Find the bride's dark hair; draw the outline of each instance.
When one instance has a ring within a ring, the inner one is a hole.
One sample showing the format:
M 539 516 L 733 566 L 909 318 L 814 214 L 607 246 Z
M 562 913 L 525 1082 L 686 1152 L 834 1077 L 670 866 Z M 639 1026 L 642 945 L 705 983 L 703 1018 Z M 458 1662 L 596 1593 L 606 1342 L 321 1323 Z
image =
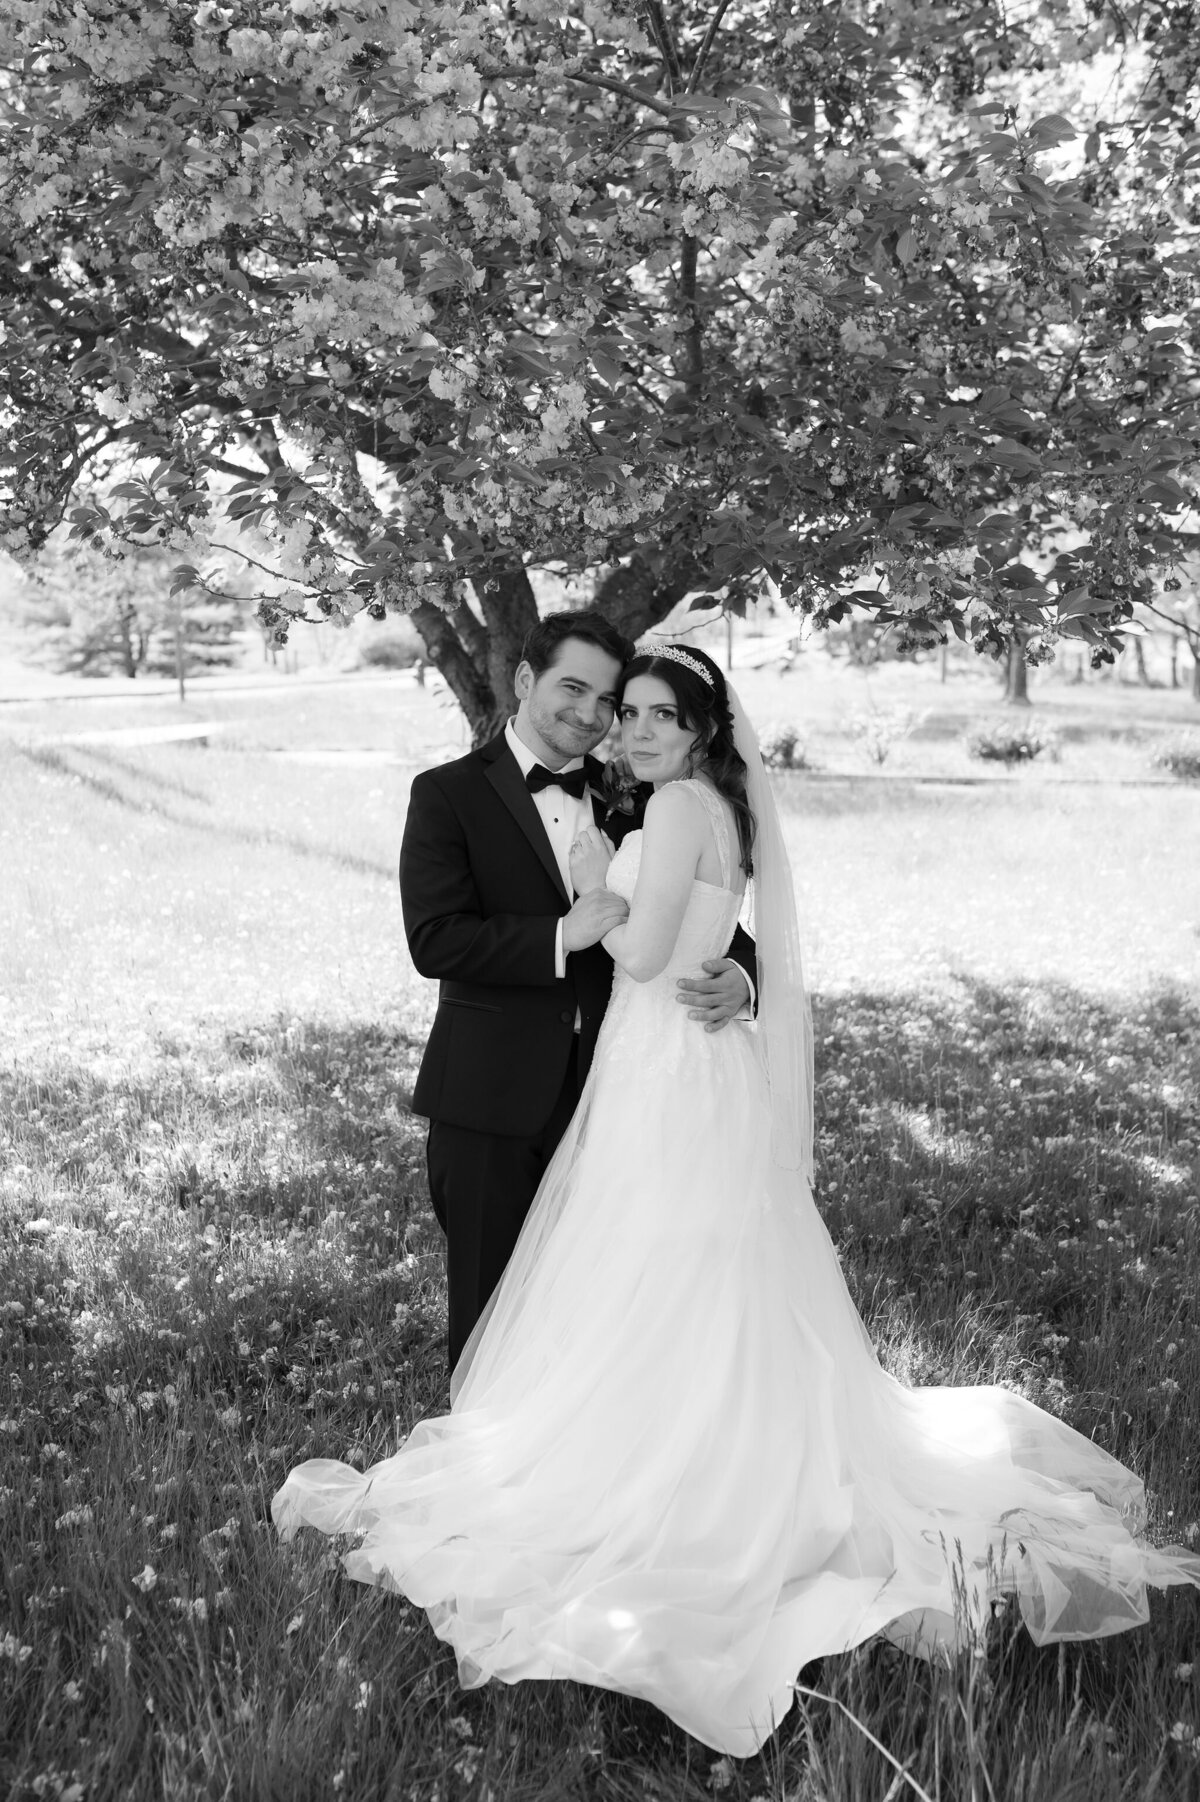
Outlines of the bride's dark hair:
M 666 683 L 674 694 L 680 727 L 696 732 L 697 769 L 701 769 L 733 809 L 738 832 L 740 864 L 748 878 L 753 872 L 752 850 L 757 826 L 747 798 L 745 761 L 735 747 L 733 721 L 724 674 L 718 665 L 703 651 L 688 645 L 685 654 L 704 667 L 709 682 L 676 658 L 658 655 L 651 649 L 636 653 L 623 669 L 617 685 L 616 707 L 618 719 L 627 683 L 639 675 L 649 675 Z

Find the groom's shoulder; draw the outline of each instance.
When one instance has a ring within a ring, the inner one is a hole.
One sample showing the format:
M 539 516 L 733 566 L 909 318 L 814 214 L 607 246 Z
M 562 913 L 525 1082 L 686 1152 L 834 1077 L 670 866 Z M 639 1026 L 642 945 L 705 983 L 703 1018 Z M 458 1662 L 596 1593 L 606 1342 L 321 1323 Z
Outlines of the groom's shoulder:
M 478 782 L 486 773 L 487 769 L 506 748 L 502 734 L 495 739 L 460 756 L 422 770 L 413 778 L 413 786 L 430 786 L 448 793 L 455 793 Z

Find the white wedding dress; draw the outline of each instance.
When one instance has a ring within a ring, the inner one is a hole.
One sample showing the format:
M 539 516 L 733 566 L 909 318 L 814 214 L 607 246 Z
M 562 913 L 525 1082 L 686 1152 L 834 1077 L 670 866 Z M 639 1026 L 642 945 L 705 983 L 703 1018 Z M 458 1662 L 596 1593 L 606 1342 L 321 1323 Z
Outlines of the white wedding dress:
M 705 1034 L 676 1002 L 676 979 L 726 951 L 741 905 L 724 809 L 705 783 L 690 782 L 722 852 L 723 885 L 695 882 L 671 959 L 658 978 L 639 984 L 620 970 L 580 1105 L 544 1180 L 505 1278 L 465 1353 L 451 1414 L 420 1423 L 398 1452 L 362 1474 L 335 1461 L 313 1460 L 290 1473 L 272 1508 L 285 1537 L 302 1525 L 363 1535 L 345 1562 L 351 1576 L 404 1592 L 456 1650 L 462 1682 L 566 1677 L 647 1698 L 708 1746 L 739 1756 L 755 1751 L 787 1712 L 801 1666 L 883 1632 L 915 1651 L 963 1644 L 985 1626 L 993 1601 L 1012 1592 L 1036 1641 L 1104 1635 L 1147 1620 L 1146 1586 L 1200 1580 L 1200 1558 L 1144 1543 L 1142 1484 L 1112 1457 L 1017 1394 L 992 1386 L 908 1390 L 882 1371 L 849 1295 L 832 1245 L 803 1177 L 771 1163 L 768 1085 L 751 1025 Z M 642 835 L 628 836 L 610 866 L 609 886 L 632 898 Z

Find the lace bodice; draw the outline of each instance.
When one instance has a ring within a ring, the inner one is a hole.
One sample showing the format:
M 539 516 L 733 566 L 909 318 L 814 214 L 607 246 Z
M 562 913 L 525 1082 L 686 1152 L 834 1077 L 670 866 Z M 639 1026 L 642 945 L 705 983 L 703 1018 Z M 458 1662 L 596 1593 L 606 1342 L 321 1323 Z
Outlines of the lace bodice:
M 703 961 L 726 954 L 742 904 L 742 893 L 732 885 L 738 880 L 738 864 L 724 807 L 709 785 L 696 779 L 679 783 L 698 799 L 708 817 L 721 868 L 721 885 L 695 880 L 675 945 L 665 969 L 651 983 L 640 985 L 643 989 L 664 988 L 673 994 L 678 976 L 695 972 Z M 608 869 L 607 886 L 632 904 L 641 858 L 643 835 L 640 830 L 627 834 Z M 617 966 L 618 985 L 625 975 Z

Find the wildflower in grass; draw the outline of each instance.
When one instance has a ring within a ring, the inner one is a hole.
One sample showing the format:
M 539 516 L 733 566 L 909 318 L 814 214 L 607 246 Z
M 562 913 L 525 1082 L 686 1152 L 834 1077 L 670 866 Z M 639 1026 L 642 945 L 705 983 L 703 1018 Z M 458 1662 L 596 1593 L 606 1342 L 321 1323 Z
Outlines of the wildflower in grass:
M 8 1631 L 0 1640 L 0 1657 L 9 1659 L 19 1666 L 24 1664 L 32 1657 L 32 1647 L 19 1642 L 15 1635 Z
M 466 1746 L 452 1765 L 453 1772 L 461 1778 L 464 1785 L 469 1788 L 473 1785 L 483 1758 L 482 1750 L 474 1745 Z
M 202 1596 L 189 1600 L 183 1597 L 175 1596 L 168 1599 L 172 1609 L 202 1624 L 207 1622 L 209 1613 L 207 1601 Z
M 142 1593 L 147 1594 L 156 1587 L 158 1580 L 157 1573 L 148 1562 L 139 1574 L 132 1579 L 133 1583 Z
M 218 1423 L 227 1430 L 232 1431 L 237 1429 L 241 1423 L 241 1410 L 234 1405 L 223 1410 L 218 1411 L 217 1416 Z
M 83 1802 L 85 1787 L 80 1781 L 72 1781 L 56 1768 L 52 1768 L 34 1777 L 30 1785 L 33 1795 L 41 1802 L 46 1798 L 51 1802 Z
M 76 1681 L 70 1680 L 63 1685 L 63 1695 L 67 1702 L 76 1706 L 82 1699 L 82 1685 Z
M 64 1531 L 87 1526 L 93 1524 L 93 1512 L 90 1506 L 85 1504 L 73 1509 L 68 1510 L 56 1519 L 54 1523 L 56 1530 Z
M 1174 1674 L 1179 1681 L 1188 1681 L 1192 1677 L 1194 1666 L 1191 1662 L 1177 1664 Z
M 10 1436 L 14 1436 L 20 1432 L 20 1423 L 18 1419 L 11 1417 L 0 1418 L 0 1433 Z

